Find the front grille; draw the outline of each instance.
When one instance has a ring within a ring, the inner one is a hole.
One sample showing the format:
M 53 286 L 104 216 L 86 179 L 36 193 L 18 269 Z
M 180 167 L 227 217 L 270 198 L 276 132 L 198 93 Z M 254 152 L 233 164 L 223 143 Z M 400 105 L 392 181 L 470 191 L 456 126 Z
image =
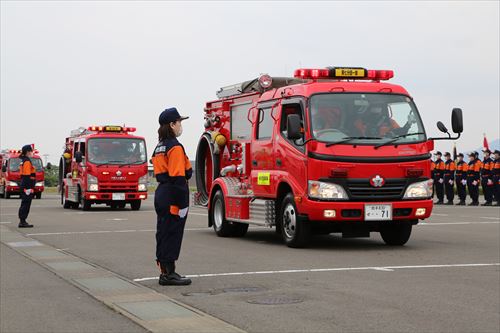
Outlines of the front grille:
M 348 179 L 346 186 L 349 196 L 351 200 L 375 201 L 386 200 L 398 200 L 402 198 L 405 189 L 407 185 L 407 179 L 385 179 L 385 184 L 381 187 L 374 187 L 370 185 L 369 179 Z
M 99 184 L 99 191 L 104 192 L 136 192 L 137 190 L 137 185 L 119 184 Z

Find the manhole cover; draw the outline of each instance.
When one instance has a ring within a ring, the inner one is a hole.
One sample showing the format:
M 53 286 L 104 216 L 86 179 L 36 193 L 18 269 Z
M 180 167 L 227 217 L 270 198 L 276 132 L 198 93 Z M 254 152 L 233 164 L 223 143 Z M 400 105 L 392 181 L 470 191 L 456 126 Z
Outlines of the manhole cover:
M 227 293 L 239 293 L 256 292 L 263 291 L 263 289 L 258 287 L 233 287 L 229 288 L 226 288 L 222 289 L 222 292 Z
M 264 297 L 251 299 L 246 302 L 253 304 L 266 305 L 277 305 L 292 304 L 299 303 L 303 302 L 303 300 L 299 298 L 294 297 L 280 296 L 276 296 L 272 297 Z

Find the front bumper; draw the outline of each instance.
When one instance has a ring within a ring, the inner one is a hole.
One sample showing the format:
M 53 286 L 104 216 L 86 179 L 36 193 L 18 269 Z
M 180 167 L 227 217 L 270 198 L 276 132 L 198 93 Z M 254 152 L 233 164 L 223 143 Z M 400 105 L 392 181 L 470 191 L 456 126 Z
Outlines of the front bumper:
M 114 201 L 113 198 L 113 193 L 111 192 L 86 192 L 85 195 L 85 199 L 88 200 L 95 202 L 107 202 Z M 125 201 L 143 200 L 147 199 L 148 192 L 125 192 Z M 119 192 L 122 193 L 124 192 Z
M 364 212 L 365 204 L 391 204 L 393 210 L 392 214 L 393 220 L 422 220 L 428 218 L 432 214 L 433 203 L 432 199 L 418 200 L 406 200 L 386 202 L 371 202 L 327 201 L 317 201 L 307 198 L 303 198 L 301 202 L 296 202 L 300 215 L 305 216 L 312 221 L 329 221 L 333 222 L 350 221 L 364 221 Z M 335 217 L 325 217 L 324 210 L 335 210 Z M 423 215 L 417 216 L 416 211 L 420 208 L 426 209 Z
M 17 195 L 15 194 L 20 194 L 21 191 L 19 186 L 6 186 L 5 191 L 11 194 Z M 38 186 L 34 188 L 34 193 L 40 193 L 44 191 L 44 186 Z

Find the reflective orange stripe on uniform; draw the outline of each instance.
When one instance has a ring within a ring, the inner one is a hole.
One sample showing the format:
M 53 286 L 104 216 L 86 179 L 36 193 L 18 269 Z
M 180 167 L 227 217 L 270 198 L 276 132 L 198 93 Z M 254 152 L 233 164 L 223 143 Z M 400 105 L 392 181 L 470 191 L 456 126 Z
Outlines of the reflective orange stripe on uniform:
M 474 165 L 473 171 L 477 172 L 481 172 L 480 171 L 483 165 L 481 161 L 477 161 Z
M 21 166 L 20 171 L 20 175 L 23 176 L 30 176 L 35 173 L 35 169 L 32 165 L 30 161 L 24 161 Z
M 185 176 L 186 166 L 186 156 L 181 146 L 175 146 L 169 150 L 167 154 L 167 167 L 168 173 L 170 177 Z

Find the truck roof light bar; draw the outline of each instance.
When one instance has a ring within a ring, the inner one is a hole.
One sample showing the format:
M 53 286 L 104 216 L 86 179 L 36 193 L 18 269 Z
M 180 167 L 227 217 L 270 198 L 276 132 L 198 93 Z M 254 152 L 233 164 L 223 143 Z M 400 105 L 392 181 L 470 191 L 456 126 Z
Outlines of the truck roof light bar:
M 372 81 L 388 80 L 394 77 L 394 71 L 390 70 L 368 70 L 358 67 L 331 67 L 323 69 L 298 69 L 294 71 L 294 78 L 309 79 L 315 80 L 320 79 L 340 79 L 363 80 L 374 80 Z
M 100 132 L 135 132 L 137 128 L 133 127 L 113 126 L 91 126 L 87 128 L 89 131 Z

